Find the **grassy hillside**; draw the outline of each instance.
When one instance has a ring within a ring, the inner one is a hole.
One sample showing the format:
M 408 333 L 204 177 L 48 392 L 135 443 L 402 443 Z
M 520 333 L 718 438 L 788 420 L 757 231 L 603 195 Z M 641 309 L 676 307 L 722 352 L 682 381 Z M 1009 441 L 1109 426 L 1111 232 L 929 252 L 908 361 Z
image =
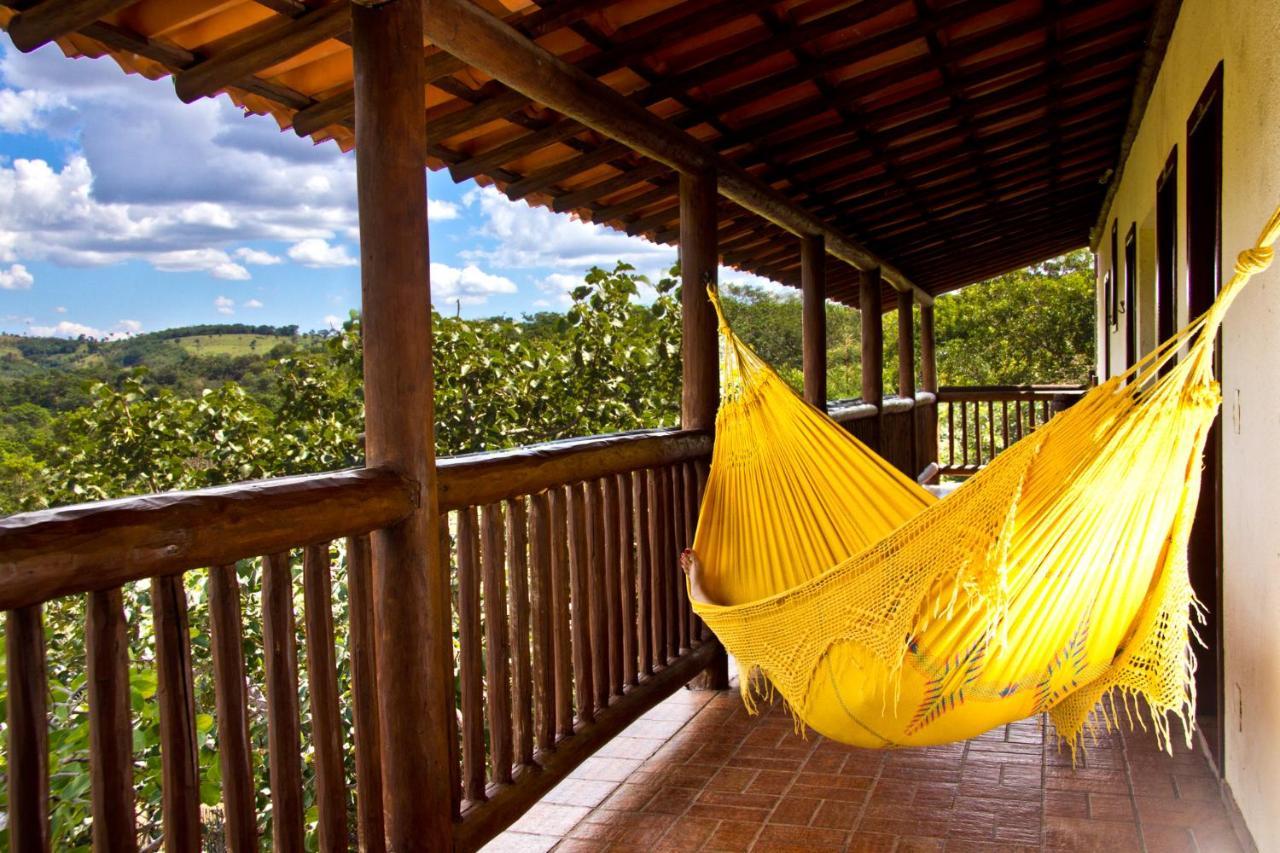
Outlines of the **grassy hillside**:
M 311 345 L 315 336 L 298 334 L 296 327 L 229 325 L 184 327 L 112 341 L 0 335 L 0 406 L 18 406 L 28 402 L 55 413 L 85 405 L 88 386 L 99 381 L 114 383 L 124 372 L 145 366 L 154 385 L 189 394 L 236 380 L 252 390 L 264 390 L 267 384 L 264 374 L 267 361 Z
M 260 355 L 270 352 L 281 340 L 280 336 L 270 335 L 226 333 L 228 334 L 198 335 L 173 339 L 174 343 L 190 354 L 204 356 L 226 355 L 231 356 L 245 356 Z

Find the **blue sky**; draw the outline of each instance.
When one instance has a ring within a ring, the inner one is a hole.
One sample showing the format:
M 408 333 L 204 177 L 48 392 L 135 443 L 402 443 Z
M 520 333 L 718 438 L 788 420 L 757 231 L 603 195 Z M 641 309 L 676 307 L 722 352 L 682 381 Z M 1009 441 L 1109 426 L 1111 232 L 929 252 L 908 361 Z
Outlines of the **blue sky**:
M 66 59 L 54 45 L 23 56 L 0 34 L 0 331 L 63 335 L 122 335 L 196 323 L 229 322 L 297 324 L 306 329 L 331 327 L 359 304 L 359 285 L 354 156 L 280 130 L 271 117 L 245 116 L 225 97 L 181 105 L 169 80 L 153 81 L 123 73 L 110 59 Z M 455 185 L 443 171 L 429 174 L 433 300 L 441 310 L 479 316 L 563 309 L 567 292 L 590 266 L 625 260 L 647 275 L 659 275 L 675 261 L 674 250 L 508 199 L 471 181 Z M 755 277 L 722 271 L 722 280 L 762 282 Z

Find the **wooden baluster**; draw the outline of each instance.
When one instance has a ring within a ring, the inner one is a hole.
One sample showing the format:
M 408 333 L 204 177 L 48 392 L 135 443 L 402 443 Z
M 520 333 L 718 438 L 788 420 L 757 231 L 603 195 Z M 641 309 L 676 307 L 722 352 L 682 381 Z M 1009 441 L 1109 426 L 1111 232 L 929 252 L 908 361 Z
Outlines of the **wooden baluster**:
M 633 516 L 632 523 L 636 544 L 636 566 L 637 570 L 636 587 L 637 608 L 636 612 L 638 664 L 641 673 L 648 675 L 653 674 L 653 609 L 651 565 L 651 543 L 649 521 L 649 497 L 651 493 L 648 485 L 649 477 L 647 472 L 636 472 L 631 475 L 632 481 Z
M 678 597 L 674 566 L 674 545 L 675 541 L 673 501 L 670 467 L 665 467 L 658 472 L 661 511 L 658 516 L 661 523 L 662 546 L 656 564 L 663 580 L 666 661 L 671 661 L 679 655 L 680 651 L 678 636 Z
M 458 726 L 458 704 L 456 696 L 449 704 L 450 713 L 445 718 L 449 748 L 448 765 L 450 780 L 449 789 L 452 820 L 460 820 L 463 795 L 462 790 L 460 732 Z M 449 521 L 449 512 L 438 514 L 439 554 L 442 568 L 449 576 L 451 581 L 457 577 L 457 572 Z M 454 625 L 453 619 L 457 609 L 456 597 L 451 590 L 449 606 L 450 622 Z M 450 657 L 453 667 L 453 676 L 457 676 L 459 663 L 456 651 Z
M 990 454 L 987 461 L 989 462 L 993 459 L 997 452 L 995 423 L 994 414 L 994 402 L 988 399 L 987 404 L 989 448 Z
M 1009 409 L 1008 400 L 1002 401 L 1002 428 L 1003 442 L 1002 449 L 1007 449 L 1010 445 L 1009 416 Z
M 348 648 L 350 664 L 356 776 L 356 799 L 359 849 L 365 853 L 382 853 L 385 848 L 382 802 L 381 743 L 380 739 L 372 578 L 371 542 L 368 535 L 347 538 L 347 557 L 349 624 Z M 441 516 L 443 534 L 447 540 L 446 516 Z M 451 763 L 451 775 L 457 776 L 457 760 Z M 456 798 L 458 786 L 455 778 L 453 789 Z M 440 553 L 449 554 L 447 548 Z
M 460 677 L 463 735 L 463 794 L 467 799 L 478 802 L 486 799 L 485 784 L 485 747 L 480 628 L 480 576 L 477 555 L 479 547 L 474 508 L 468 507 L 458 512 L 457 532 L 458 572 L 458 608 L 460 643 Z
M 243 631 L 240 588 L 235 564 L 211 567 L 209 581 L 209 607 L 211 647 L 215 684 L 215 708 L 217 716 L 218 751 L 222 780 L 222 797 L 224 817 L 224 840 L 228 850 L 234 853 L 256 853 L 259 847 L 249 729 L 247 686 L 243 653 Z
M 137 850 L 132 765 L 133 732 L 129 678 L 128 639 L 121 588 L 89 593 L 86 610 L 87 693 L 90 715 L 90 761 L 94 850 L 99 851 L 123 851 L 130 853 Z
M 1050 400 L 1043 400 L 1041 404 L 1042 412 L 1042 418 L 1041 423 L 1042 425 L 1048 422 L 1052 416 L 1050 404 Z
M 300 756 L 301 742 L 299 712 L 296 631 L 293 607 L 293 581 L 289 552 L 264 557 L 262 590 L 264 651 L 268 709 L 268 746 L 273 825 L 273 849 L 285 851 L 302 851 L 304 842 L 304 815 Z
M 699 512 L 704 498 L 709 474 L 709 460 L 699 459 L 694 464 L 696 480 L 696 491 L 695 512 Z M 698 618 L 699 632 L 700 638 L 704 640 L 711 639 L 713 634 L 703 621 Z
M 532 764 L 534 751 L 533 706 L 531 683 L 529 585 L 527 538 L 528 528 L 524 498 L 508 499 L 505 503 L 507 522 L 507 562 L 509 577 L 510 643 L 513 666 L 512 688 L 514 761 L 525 765 Z
M 536 737 L 536 748 L 546 751 L 554 748 L 556 719 L 555 696 L 555 668 L 553 630 L 554 610 L 552 589 L 550 507 L 547 493 L 543 492 L 530 497 L 529 526 L 529 552 L 531 568 L 532 622 L 533 631 L 532 658 Z
M 669 551 L 673 560 L 685 546 L 686 538 L 684 512 L 683 481 L 678 464 L 667 467 L 671 514 L 668 529 L 671 540 Z M 677 654 L 689 648 L 687 591 L 677 564 L 676 571 L 671 573 L 673 606 L 672 614 L 675 625 L 675 638 Z
M 556 488 L 549 492 L 551 527 L 551 566 L 552 574 L 551 593 L 553 608 L 553 645 L 555 680 L 555 709 L 557 729 L 560 736 L 567 737 L 574 734 L 572 661 L 573 657 L 570 613 L 571 576 L 568 553 L 569 524 L 565 490 Z
M 955 406 L 954 402 L 948 400 L 947 407 L 948 456 L 947 461 L 948 467 L 955 468 L 955 448 L 956 426 L 954 410 Z
M 597 712 L 608 706 L 610 677 L 609 666 L 607 589 L 605 578 L 608 571 L 604 541 L 603 505 L 600 482 L 591 481 L 583 484 L 585 498 L 588 578 L 589 630 L 592 665 L 593 699 Z
M 332 587 L 329 543 L 308 545 L 304 550 L 303 581 L 308 687 L 312 721 L 311 742 L 314 749 L 316 770 L 315 795 L 318 812 L 318 841 L 320 851 L 338 851 L 348 849 L 346 781 L 342 750 L 343 734 L 339 707 L 332 610 Z
M 692 548 L 698 521 L 697 479 L 693 463 L 685 462 L 682 466 L 683 485 L 682 494 L 684 502 L 685 536 L 680 548 Z M 677 578 L 684 593 L 690 645 L 695 645 L 700 638 L 699 621 L 693 610 L 683 578 Z
M 181 575 L 152 578 L 151 587 L 158 683 L 156 696 L 159 706 L 162 771 L 162 805 L 165 847 L 167 851 L 195 851 L 200 849 L 199 788 L 193 681 L 190 655 L 187 605 Z M 295 744 L 293 755 L 296 760 L 298 752 Z
M 662 532 L 662 504 L 659 472 L 651 469 L 646 472 L 648 492 L 647 520 L 649 540 L 650 620 L 653 663 L 655 667 L 666 664 L 666 649 L 665 596 L 661 556 L 665 551 Z
M 635 553 L 636 540 L 634 529 L 633 477 L 629 474 L 618 474 L 616 478 L 615 488 L 619 497 L 617 524 L 619 543 L 620 571 L 622 680 L 625 685 L 637 685 L 636 622 L 636 586 Z
M 604 561 L 603 559 L 608 653 L 608 691 L 610 696 L 621 696 L 623 683 L 623 654 L 621 634 L 622 608 L 620 597 L 621 561 L 619 545 L 619 505 L 616 479 L 610 475 L 601 481 Z
M 47 851 L 50 843 L 48 737 L 48 686 L 41 606 L 33 605 L 8 612 L 6 623 L 8 694 L 7 710 L 8 740 L 8 825 L 10 849 L 19 853 Z
M 501 505 L 489 504 L 482 509 L 482 547 L 486 693 L 490 741 L 491 781 L 508 785 L 512 780 L 512 721 L 510 683 L 510 635 L 507 620 L 507 605 L 504 526 Z
M 1024 417 L 1023 412 L 1023 405 L 1021 399 L 1014 402 L 1015 412 L 1015 424 L 1017 441 L 1024 436 L 1023 421 Z
M 574 676 L 578 717 L 581 722 L 588 725 L 594 723 L 594 678 L 591 643 L 590 592 L 590 568 L 587 538 L 588 521 L 582 484 L 566 487 L 569 528 L 568 534 L 571 596 L 571 630 Z
M 969 405 L 967 401 L 960 401 L 961 415 L 961 445 L 963 457 L 962 462 L 962 466 L 967 468 L 969 464 L 969 459 L 970 453 L 968 431 L 968 419 Z

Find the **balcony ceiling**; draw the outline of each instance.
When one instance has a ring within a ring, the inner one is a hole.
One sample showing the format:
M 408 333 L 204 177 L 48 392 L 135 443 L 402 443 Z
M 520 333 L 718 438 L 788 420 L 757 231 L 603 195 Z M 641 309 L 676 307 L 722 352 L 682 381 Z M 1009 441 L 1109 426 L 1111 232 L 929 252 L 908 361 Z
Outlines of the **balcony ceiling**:
M 482 6 L 557 55 L 685 131 L 896 266 L 927 292 L 942 292 L 1085 245 L 1117 161 L 1149 49 L 1160 0 L 550 0 L 479 0 Z M 0 25 L 15 28 L 16 13 L 54 34 L 66 55 L 111 56 L 126 70 L 155 78 L 171 75 L 184 101 L 222 92 L 252 112 L 271 114 L 283 128 L 349 148 L 354 144 L 348 0 L 141 0 L 137 2 L 0 0 Z M 427 44 L 424 49 L 428 80 L 428 167 L 496 186 L 509 196 L 669 244 L 678 237 L 677 181 L 672 171 L 535 102 Z M 724 199 L 718 236 L 726 263 L 794 285 L 799 283 L 799 240 Z M 828 293 L 835 300 L 856 302 L 856 275 L 851 266 L 829 259 Z M 64 33 L 68 7 L 112 11 Z

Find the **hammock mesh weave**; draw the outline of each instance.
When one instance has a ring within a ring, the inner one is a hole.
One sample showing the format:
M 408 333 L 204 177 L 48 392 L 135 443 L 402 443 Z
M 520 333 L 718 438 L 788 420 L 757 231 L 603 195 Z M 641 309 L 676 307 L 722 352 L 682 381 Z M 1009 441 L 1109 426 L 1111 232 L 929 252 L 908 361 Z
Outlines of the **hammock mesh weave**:
M 1202 451 L 1221 398 L 1213 373 L 1213 342 L 1228 306 L 1251 276 L 1268 266 L 1280 227 L 1278 210 L 1210 309 L 1128 371 L 1091 390 L 1077 404 L 1017 442 L 947 498 L 938 500 L 800 397 L 722 321 L 722 396 L 711 468 L 694 544 L 708 601 L 694 601 L 695 609 L 740 664 L 742 694 L 750 707 L 762 692 L 777 691 L 800 721 L 832 739 L 864 747 L 918 746 L 967 739 L 999 725 L 1047 711 L 1061 737 L 1075 745 L 1097 706 L 1106 726 L 1117 718 L 1116 698 L 1144 700 L 1161 741 L 1168 745 L 1170 717 L 1181 719 L 1189 742 L 1194 710 L 1194 621 L 1198 608 L 1188 577 L 1187 544 L 1199 492 Z

